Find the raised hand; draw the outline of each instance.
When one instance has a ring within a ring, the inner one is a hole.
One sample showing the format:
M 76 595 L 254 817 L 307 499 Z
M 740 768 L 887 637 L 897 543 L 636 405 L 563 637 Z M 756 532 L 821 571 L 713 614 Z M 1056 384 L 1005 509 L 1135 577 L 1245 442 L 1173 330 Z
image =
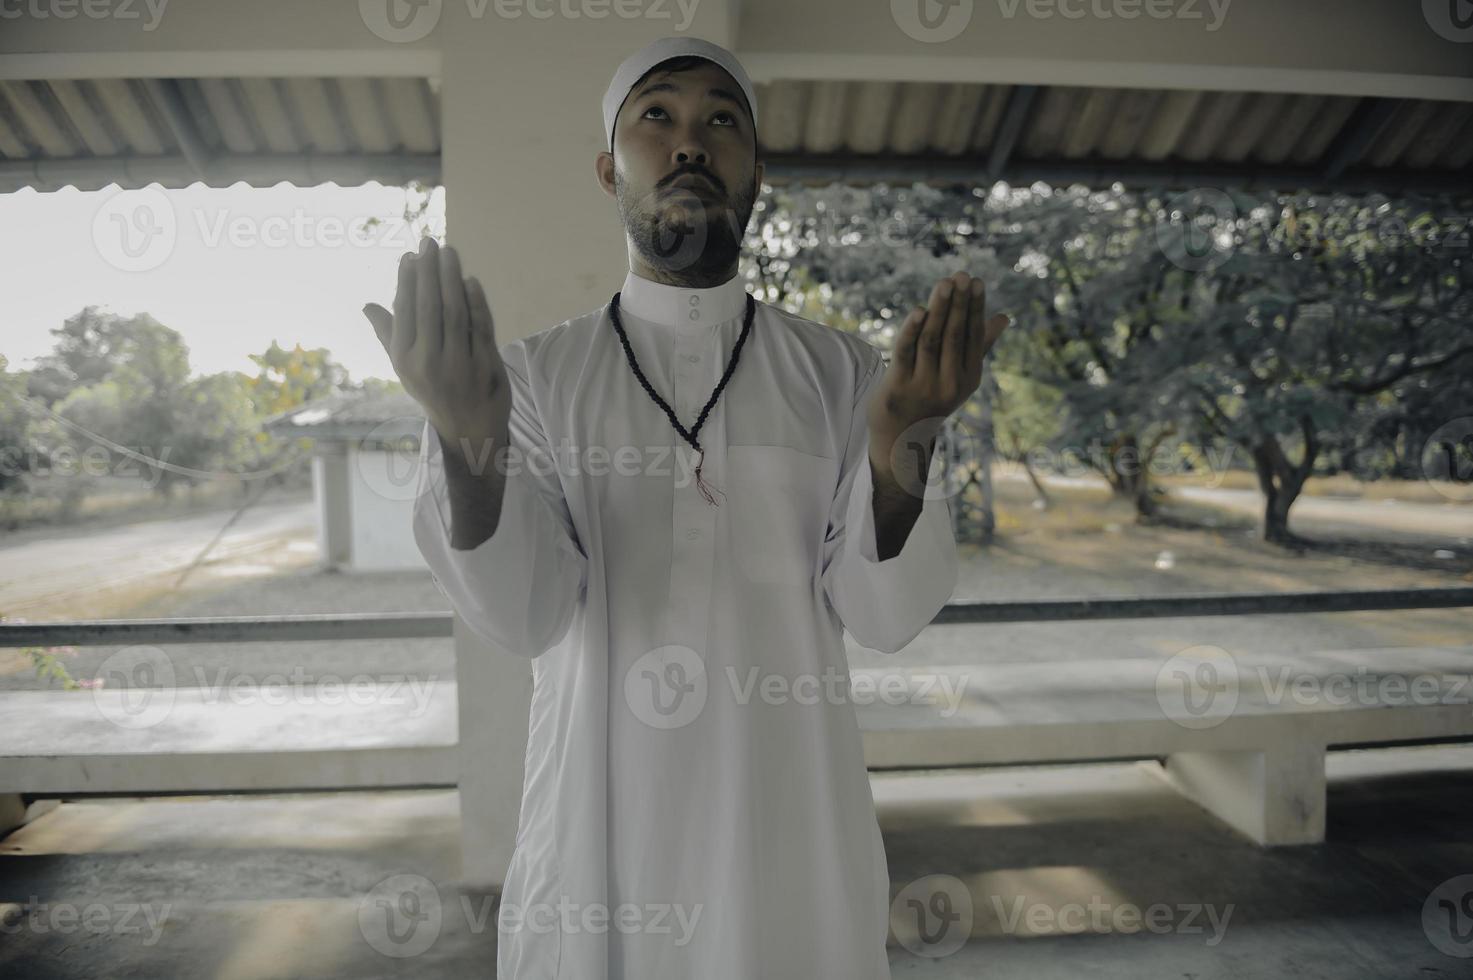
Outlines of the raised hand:
M 935 283 L 927 307 L 916 307 L 904 321 L 894 347 L 892 361 L 868 411 L 871 462 L 877 474 L 893 476 L 896 463 L 911 460 L 911 450 L 925 447 L 918 462 L 929 464 L 929 446 L 946 418 L 967 401 L 980 384 L 983 359 L 1011 321 L 1005 314 L 986 317 L 986 290 L 983 282 L 960 271 Z M 918 474 L 902 474 L 902 485 L 910 486 L 915 475 L 925 482 L 925 468 Z
M 489 476 L 495 451 L 506 444 L 512 397 L 506 370 L 498 350 L 489 305 L 478 279 L 463 277 L 459 259 L 454 247 L 440 248 L 431 238 L 424 238 L 417 255 L 408 251 L 401 257 L 393 312 L 370 302 L 363 309 L 407 393 L 419 403 L 446 448 L 459 450 L 468 465 Z

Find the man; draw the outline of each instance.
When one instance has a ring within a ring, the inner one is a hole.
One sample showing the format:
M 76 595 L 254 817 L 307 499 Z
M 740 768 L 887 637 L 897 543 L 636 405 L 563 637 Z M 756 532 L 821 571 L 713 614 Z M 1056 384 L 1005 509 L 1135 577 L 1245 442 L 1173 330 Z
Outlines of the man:
M 522 814 L 502 899 L 497 975 L 505 980 L 752 980 L 772 978 L 885 979 L 889 879 L 848 682 L 842 627 L 868 648 L 897 652 L 930 621 L 952 594 L 958 567 L 946 501 L 925 484 L 936 430 L 979 384 L 982 359 L 1009 321 L 986 317 L 983 287 L 963 274 L 943 280 L 904 321 L 889 368 L 867 342 L 749 298 L 737 271 L 740 243 L 761 183 L 751 82 L 730 52 L 695 38 L 658 40 L 621 65 L 603 101 L 608 150 L 596 156 L 597 180 L 616 201 L 628 240 L 629 274 L 610 305 L 498 348 L 486 296 L 453 252 L 428 241 L 401 262 L 394 310 L 364 308 L 405 386 L 427 414 L 413 532 L 437 582 L 471 630 L 532 663 L 534 679 Z

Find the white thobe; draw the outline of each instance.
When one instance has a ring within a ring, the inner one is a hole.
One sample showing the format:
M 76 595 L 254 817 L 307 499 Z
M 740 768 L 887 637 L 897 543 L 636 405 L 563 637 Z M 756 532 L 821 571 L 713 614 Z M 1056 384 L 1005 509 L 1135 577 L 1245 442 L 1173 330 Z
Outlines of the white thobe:
M 513 389 L 509 473 L 496 533 L 472 550 L 453 550 L 440 441 L 426 425 L 412 527 L 436 582 L 470 629 L 507 653 L 532 659 L 533 681 L 522 810 L 502 898 L 497 975 L 502 980 L 881 980 L 890 976 L 886 952 L 889 876 L 866 769 L 841 630 L 866 647 L 893 653 L 908 644 L 950 598 L 958 576 L 955 545 L 945 496 L 931 493 L 898 555 L 877 561 L 865 406 L 886 371 L 878 348 L 854 336 L 760 302 L 734 373 L 697 434 L 716 506 L 705 501 L 692 474 L 695 454 L 636 380 L 606 307 L 500 347 Z M 665 286 L 629 273 L 621 291 L 621 322 L 643 373 L 688 430 L 715 389 L 742 329 L 747 294 L 740 277 L 706 290 Z

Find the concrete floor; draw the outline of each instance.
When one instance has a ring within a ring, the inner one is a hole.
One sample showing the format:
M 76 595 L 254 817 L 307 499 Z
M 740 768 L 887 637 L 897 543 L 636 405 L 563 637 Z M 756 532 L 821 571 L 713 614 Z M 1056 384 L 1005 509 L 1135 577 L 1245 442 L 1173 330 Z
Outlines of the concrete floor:
M 1145 763 L 874 776 L 895 895 L 933 875 L 951 875 L 972 904 L 966 944 L 948 952 L 946 938 L 914 955 L 914 934 L 897 911 L 891 957 L 896 978 L 1267 980 L 1294 977 L 1345 980 L 1435 980 L 1473 977 L 1473 877 L 1473 843 L 1473 746 L 1340 752 L 1330 755 L 1329 840 L 1325 845 L 1265 851 L 1245 842 L 1172 792 Z M 68 801 L 0 842 L 0 976 L 32 979 L 96 977 L 187 978 L 491 978 L 494 974 L 494 896 L 457 885 L 458 817 L 454 792 L 421 792 Z M 405 883 L 440 908 L 433 942 L 412 958 L 384 955 L 409 948 L 385 941 L 378 899 L 390 894 L 402 909 Z

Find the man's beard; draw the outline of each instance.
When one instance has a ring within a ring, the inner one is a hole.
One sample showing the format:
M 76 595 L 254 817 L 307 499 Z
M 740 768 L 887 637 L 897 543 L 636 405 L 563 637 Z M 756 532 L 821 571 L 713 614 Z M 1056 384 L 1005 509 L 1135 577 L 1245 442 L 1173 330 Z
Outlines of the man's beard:
M 624 226 L 641 257 L 671 283 L 692 288 L 705 288 L 723 282 L 740 253 L 743 236 L 754 206 L 755 189 L 749 185 L 740 188 L 734 198 L 722 201 L 704 198 L 689 188 L 657 190 L 638 198 L 630 195 L 622 173 L 616 169 L 614 175 L 617 201 Z

